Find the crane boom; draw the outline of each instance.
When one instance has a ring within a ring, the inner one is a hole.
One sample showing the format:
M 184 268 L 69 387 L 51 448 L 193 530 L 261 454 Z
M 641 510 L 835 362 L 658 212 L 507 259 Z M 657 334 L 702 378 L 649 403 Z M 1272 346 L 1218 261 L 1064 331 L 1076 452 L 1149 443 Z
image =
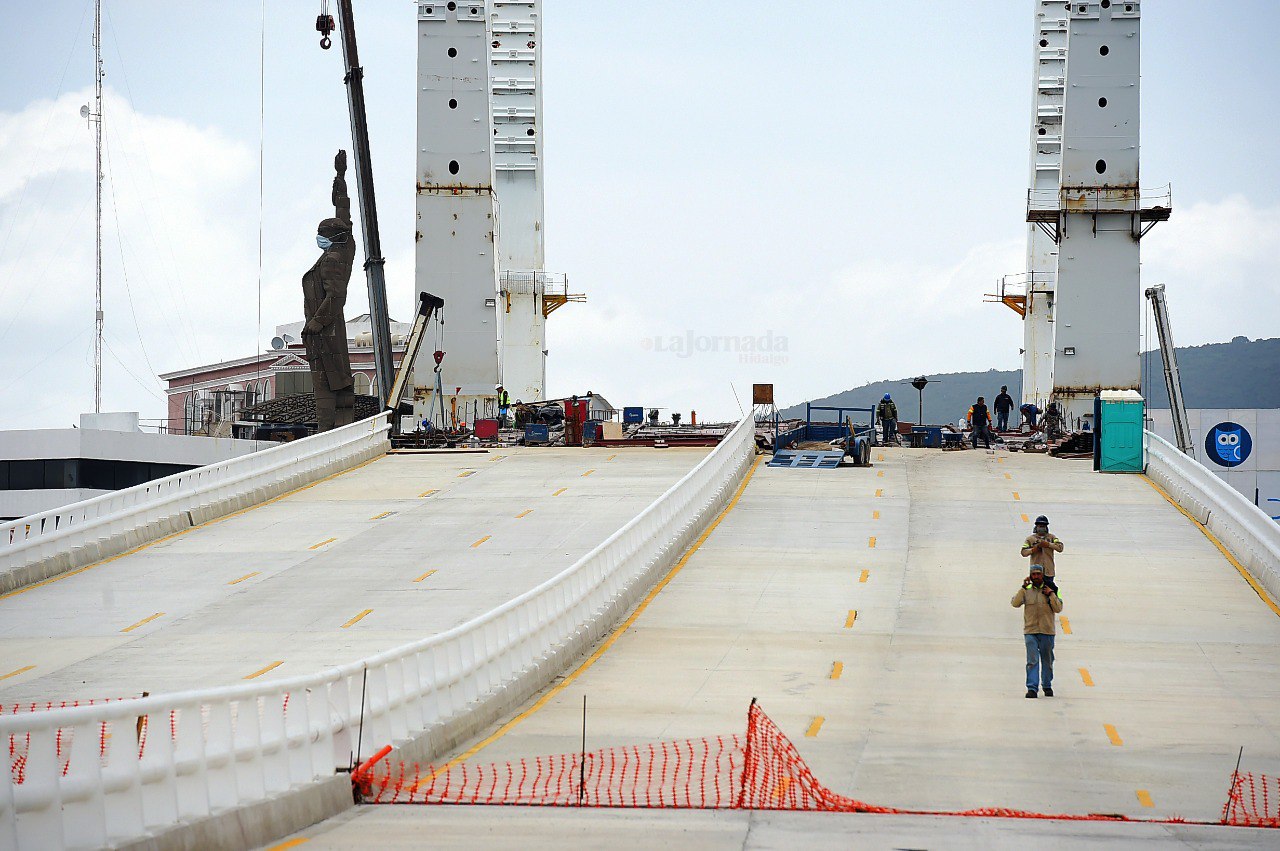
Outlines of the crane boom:
M 1194 457 L 1194 445 L 1189 426 L 1176 360 L 1176 356 L 1169 319 L 1164 285 L 1160 284 L 1144 290 L 1152 305 L 1164 370 L 1165 381 L 1169 397 L 1174 433 L 1179 450 L 1188 455 Z

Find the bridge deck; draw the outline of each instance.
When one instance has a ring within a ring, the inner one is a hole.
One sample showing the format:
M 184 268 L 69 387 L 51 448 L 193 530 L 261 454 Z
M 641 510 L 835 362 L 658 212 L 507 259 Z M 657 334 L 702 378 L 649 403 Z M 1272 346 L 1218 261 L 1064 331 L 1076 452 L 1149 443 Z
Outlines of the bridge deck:
M 782 725 L 822 782 L 837 792 L 879 805 L 937 810 L 998 806 L 1050 813 L 1121 813 L 1136 817 L 1218 819 L 1241 744 L 1245 769 L 1280 774 L 1280 621 L 1213 545 L 1142 477 L 1093 474 L 1086 463 L 1016 455 L 891 449 L 874 468 L 822 471 L 758 468 L 739 502 L 675 578 L 595 664 L 557 684 L 537 711 L 522 710 L 508 732 L 483 736 L 473 762 L 490 762 L 579 749 L 583 695 L 588 695 L 587 748 L 740 732 L 752 696 Z M 413 806 L 367 808 L 309 831 L 311 848 L 337 847 L 352 836 L 386 848 L 424 828 L 443 835 L 533 840 L 542 833 L 615 839 L 642 826 L 646 845 L 703 836 L 709 843 L 742 847 L 799 831 L 834 842 L 874 833 L 916 836 L 898 817 L 745 816 L 731 813 L 590 813 Z M 1017 548 L 1037 513 L 1047 513 L 1067 550 L 1059 559 L 1066 620 L 1057 638 L 1056 698 L 1025 699 L 1022 617 L 1008 602 L 1027 570 Z M 945 818 L 943 828 L 921 828 L 920 840 L 989 837 L 1006 843 L 1046 835 L 1174 841 L 1193 837 L 1168 827 L 1007 823 Z M 1212 842 L 1267 843 L 1269 831 L 1218 832 Z M 774 828 L 744 843 L 753 823 Z
M 696 464 L 708 450 L 513 449 L 490 453 L 393 455 L 272 502 L 151 545 L 135 553 L 0 598 L 0 703 L 126 696 L 232 683 L 265 669 L 264 677 L 296 675 L 347 662 L 447 629 L 495 607 L 563 569 L 634 516 Z

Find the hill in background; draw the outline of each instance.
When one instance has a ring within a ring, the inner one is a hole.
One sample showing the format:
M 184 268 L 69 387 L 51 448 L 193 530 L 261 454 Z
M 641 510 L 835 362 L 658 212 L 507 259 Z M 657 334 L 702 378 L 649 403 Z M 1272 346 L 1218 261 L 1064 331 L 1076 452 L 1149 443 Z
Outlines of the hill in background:
M 1280 408 L 1280 338 L 1251 341 L 1244 337 L 1236 337 L 1230 342 L 1176 349 L 1184 397 L 1188 408 Z M 1016 402 L 1021 398 L 1021 370 L 948 373 L 927 376 L 931 382 L 924 391 L 924 417 L 927 422 L 954 422 L 962 417 L 977 395 L 984 395 L 990 405 L 1001 385 L 1007 385 Z M 897 403 L 900 419 L 917 422 L 917 393 L 907 378 L 876 382 L 810 401 L 814 404 L 873 407 L 887 391 Z M 1169 402 L 1164 380 L 1162 359 L 1158 350 L 1144 353 L 1144 393 L 1151 408 L 1169 408 Z M 804 403 L 782 410 L 783 417 L 804 417 Z

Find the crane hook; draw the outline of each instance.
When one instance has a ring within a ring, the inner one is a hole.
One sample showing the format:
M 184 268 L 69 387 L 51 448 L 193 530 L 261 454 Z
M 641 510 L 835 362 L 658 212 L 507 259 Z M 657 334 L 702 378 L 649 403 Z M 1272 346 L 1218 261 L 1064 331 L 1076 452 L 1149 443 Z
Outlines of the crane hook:
M 317 18 L 315 28 L 321 35 L 320 45 L 322 49 L 327 50 L 331 47 L 331 40 L 329 35 L 336 28 L 333 16 L 326 14 L 320 14 Z

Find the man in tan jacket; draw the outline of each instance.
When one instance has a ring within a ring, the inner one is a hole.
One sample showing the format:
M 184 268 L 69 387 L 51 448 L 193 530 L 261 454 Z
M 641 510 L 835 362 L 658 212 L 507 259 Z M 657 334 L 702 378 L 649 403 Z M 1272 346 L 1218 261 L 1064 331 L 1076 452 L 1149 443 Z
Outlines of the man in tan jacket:
M 1026 649 L 1026 698 L 1038 698 L 1038 689 L 1042 686 L 1046 697 L 1053 697 L 1052 685 L 1055 636 L 1056 632 L 1055 615 L 1061 612 L 1063 607 L 1061 599 L 1045 579 L 1043 568 L 1039 565 L 1032 565 L 1029 576 L 1012 598 L 1011 606 L 1024 608 L 1024 637 Z
M 1063 552 L 1064 546 L 1060 539 L 1049 532 L 1049 523 L 1046 516 L 1041 515 L 1036 518 L 1033 528 L 1033 534 L 1026 539 L 1021 550 L 1022 556 L 1029 558 L 1032 565 L 1039 565 L 1043 568 L 1046 582 L 1055 592 L 1059 591 L 1056 575 L 1055 554 Z

